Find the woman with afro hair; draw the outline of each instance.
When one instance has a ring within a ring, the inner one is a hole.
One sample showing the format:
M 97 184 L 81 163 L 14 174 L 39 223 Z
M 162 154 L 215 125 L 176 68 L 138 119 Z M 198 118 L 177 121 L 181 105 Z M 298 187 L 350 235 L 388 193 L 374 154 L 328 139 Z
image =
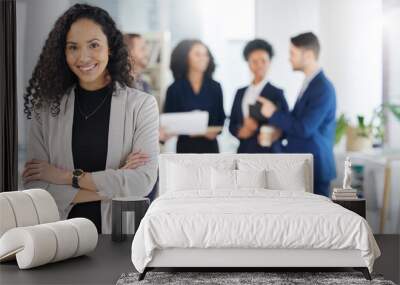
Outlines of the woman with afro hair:
M 158 138 L 158 112 L 156 100 L 151 96 L 132 88 L 133 79 L 130 74 L 131 68 L 127 49 L 124 44 L 122 33 L 118 30 L 114 21 L 106 11 L 100 8 L 84 4 L 76 4 L 59 17 L 48 36 L 24 95 L 24 111 L 30 122 L 27 150 L 28 158 L 22 176 L 25 188 L 43 188 L 50 192 L 55 199 L 62 218 L 85 217 L 93 221 L 99 232 L 111 233 L 111 205 L 110 201 L 113 197 L 144 196 L 150 192 L 156 180 L 157 174 L 157 159 L 159 151 Z
M 231 112 L 229 128 L 230 133 L 237 138 L 240 142 L 237 153 L 278 153 L 282 152 L 283 145 L 281 143 L 283 135 L 281 130 L 274 128 L 271 135 L 271 145 L 266 146 L 261 143 L 260 130 L 262 126 L 268 126 L 268 121 L 262 117 L 260 109 L 262 104 L 256 102 L 260 97 L 267 98 L 276 104 L 281 110 L 288 111 L 288 105 L 284 96 L 283 90 L 276 87 L 270 83 L 268 76 L 270 65 L 274 54 L 272 46 L 266 41 L 262 39 L 256 39 L 247 43 L 242 54 L 247 62 L 253 77 L 252 81 L 250 85 L 237 90 Z

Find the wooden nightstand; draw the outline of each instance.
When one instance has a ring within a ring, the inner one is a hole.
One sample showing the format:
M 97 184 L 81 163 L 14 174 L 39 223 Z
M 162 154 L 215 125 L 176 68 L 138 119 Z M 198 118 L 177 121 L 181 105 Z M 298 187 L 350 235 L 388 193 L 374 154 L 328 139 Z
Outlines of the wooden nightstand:
M 332 199 L 333 202 L 342 206 L 343 207 L 356 213 L 364 218 L 366 218 L 366 201 L 365 199 L 347 200 L 336 200 Z

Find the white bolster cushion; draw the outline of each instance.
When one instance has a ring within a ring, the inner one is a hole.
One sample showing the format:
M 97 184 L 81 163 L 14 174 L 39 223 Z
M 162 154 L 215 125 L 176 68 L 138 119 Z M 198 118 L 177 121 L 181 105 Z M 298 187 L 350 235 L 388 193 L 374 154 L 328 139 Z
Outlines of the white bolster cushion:
M 89 219 L 82 218 L 73 219 L 32 226 L 14 228 L 6 232 L 0 239 L 0 261 L 10 260 L 16 257 L 18 265 L 20 269 L 27 269 L 81 255 L 85 254 L 95 249 L 98 239 L 97 230 L 95 226 Z
M 95 249 L 98 241 L 98 234 L 97 229 L 93 222 L 87 219 L 83 218 L 76 218 L 67 220 L 75 227 L 78 234 L 78 246 L 74 257 L 82 255 L 87 253 Z
M 0 237 L 8 230 L 17 227 L 16 222 L 12 207 L 8 199 L 7 200 L 4 196 L 0 195 Z
M 47 191 L 42 189 L 30 189 L 22 191 L 22 192 L 29 195 L 33 202 L 39 219 L 39 224 L 49 223 L 52 222 L 59 221 L 60 219 L 58 208 L 54 199 L 51 194 Z
M 0 193 L 0 237 L 10 229 L 17 227 L 31 226 L 46 223 L 58 221 L 60 219 L 58 209 L 55 200 L 48 191 L 41 189 L 29 189 L 31 190 L 4 192 Z
M 15 191 L 11 192 L 4 192 L 0 194 L 7 199 L 10 203 L 16 223 L 17 227 L 31 226 L 39 223 L 37 214 L 32 200 L 30 196 L 21 191 Z

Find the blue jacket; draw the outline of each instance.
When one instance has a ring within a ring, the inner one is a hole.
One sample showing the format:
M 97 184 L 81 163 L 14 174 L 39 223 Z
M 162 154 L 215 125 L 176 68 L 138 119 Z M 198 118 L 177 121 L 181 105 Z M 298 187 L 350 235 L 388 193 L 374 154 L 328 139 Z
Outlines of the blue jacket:
M 282 152 L 281 140 L 276 141 L 271 147 L 263 147 L 258 144 L 257 137 L 259 133 L 259 130 L 251 137 L 247 139 L 240 139 L 240 144 L 237 153 L 277 153 Z M 231 134 L 237 138 L 238 131 L 242 127 L 243 123 L 242 103 L 245 92 L 248 87 L 245 87 L 238 90 L 235 96 L 234 102 L 232 108 L 230 118 L 229 130 Z M 264 97 L 270 100 L 280 107 L 279 108 L 288 113 L 288 106 L 283 93 L 283 90 L 276 87 L 269 83 L 267 83 L 261 92 L 260 96 Z
M 336 171 L 333 150 L 335 131 L 336 125 L 335 121 L 336 105 L 336 96 L 334 87 L 322 71 L 314 77 L 301 97 L 296 103 L 292 112 L 280 111 L 276 111 L 269 120 L 269 123 L 283 130 L 288 141 L 285 151 L 291 153 L 312 153 L 314 157 L 314 180 L 318 182 L 328 182 L 336 177 Z

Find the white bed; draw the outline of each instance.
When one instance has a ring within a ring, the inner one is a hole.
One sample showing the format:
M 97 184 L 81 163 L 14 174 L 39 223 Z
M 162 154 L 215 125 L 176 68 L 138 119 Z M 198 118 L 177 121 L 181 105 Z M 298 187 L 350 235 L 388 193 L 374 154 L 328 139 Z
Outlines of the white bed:
M 345 267 L 361 268 L 367 279 L 372 269 L 374 260 L 381 254 L 366 220 L 321 196 L 312 194 L 313 168 L 312 155 L 265 154 L 261 155 L 237 154 L 200 155 L 196 154 L 168 154 L 160 156 L 160 197 L 153 202 L 138 228 L 132 244 L 132 261 L 137 270 L 142 273 L 140 278 L 144 278 L 146 271 L 155 267 Z

